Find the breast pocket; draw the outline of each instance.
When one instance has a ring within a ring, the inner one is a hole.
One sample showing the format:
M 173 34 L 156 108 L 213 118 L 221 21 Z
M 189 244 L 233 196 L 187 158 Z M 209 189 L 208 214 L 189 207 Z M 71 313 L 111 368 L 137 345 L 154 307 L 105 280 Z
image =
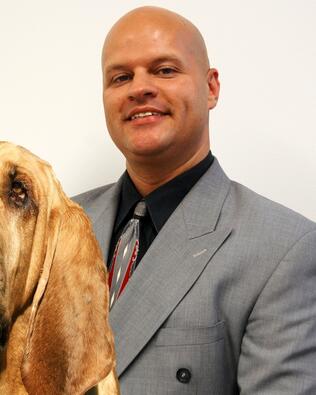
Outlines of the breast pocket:
M 224 338 L 225 323 L 222 321 L 211 327 L 202 327 L 180 328 L 174 328 L 164 327 L 159 330 L 156 340 L 156 346 L 168 346 L 195 345 L 199 345 L 211 343 L 216 342 Z
M 160 376 L 165 383 L 170 383 L 170 385 L 177 385 L 180 394 L 182 390 L 187 391 L 191 394 L 204 395 L 216 395 L 227 394 L 227 382 L 228 377 L 227 373 L 228 367 L 226 362 L 225 347 L 225 322 L 222 321 L 213 326 L 209 327 L 174 328 L 164 327 L 160 329 L 157 335 L 155 343 L 155 358 L 159 371 Z

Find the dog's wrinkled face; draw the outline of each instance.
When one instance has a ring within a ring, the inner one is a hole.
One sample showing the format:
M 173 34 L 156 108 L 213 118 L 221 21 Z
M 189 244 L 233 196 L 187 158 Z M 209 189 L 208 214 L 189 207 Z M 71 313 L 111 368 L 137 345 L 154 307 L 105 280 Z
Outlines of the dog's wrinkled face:
M 32 285 L 26 290 L 35 227 L 38 215 L 39 198 L 44 192 L 38 190 L 39 186 L 35 184 L 33 175 L 35 171 L 40 177 L 47 177 L 49 173 L 45 169 L 48 165 L 24 149 L 5 142 L 0 142 L 0 346 L 4 346 L 6 341 L 10 323 L 33 293 Z
M 109 375 L 116 384 L 108 394 L 119 394 L 118 383 L 114 378 L 115 360 L 113 335 L 108 322 L 108 296 L 107 275 L 101 251 L 93 232 L 92 224 L 81 207 L 67 198 L 54 174 L 50 165 L 21 147 L 0 141 L 0 354 L 6 358 L 0 358 L 0 375 L 5 362 L 7 375 L 2 375 L 6 395 L 16 389 L 16 377 L 20 378 L 19 386 L 31 394 L 82 394 Z M 0 379 L 0 392 L 3 393 Z

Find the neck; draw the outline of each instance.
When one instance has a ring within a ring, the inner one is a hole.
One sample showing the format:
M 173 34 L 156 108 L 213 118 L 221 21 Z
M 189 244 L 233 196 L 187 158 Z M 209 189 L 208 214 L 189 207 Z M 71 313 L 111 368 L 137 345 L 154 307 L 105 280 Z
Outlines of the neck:
M 187 159 L 183 162 L 173 162 L 172 166 L 169 160 L 162 160 L 160 157 L 158 161 L 151 160 L 147 162 L 136 162 L 127 161 L 126 168 L 136 188 L 142 196 L 146 196 L 159 187 L 193 167 L 206 157 L 209 151 L 209 147 L 204 147 L 202 149 Z
M 0 394 L 7 395 L 11 394 L 22 395 L 28 395 L 22 382 L 20 367 L 21 368 L 24 350 L 28 328 L 31 306 L 22 314 L 16 319 L 11 329 L 8 342 L 4 351 L 0 357 Z

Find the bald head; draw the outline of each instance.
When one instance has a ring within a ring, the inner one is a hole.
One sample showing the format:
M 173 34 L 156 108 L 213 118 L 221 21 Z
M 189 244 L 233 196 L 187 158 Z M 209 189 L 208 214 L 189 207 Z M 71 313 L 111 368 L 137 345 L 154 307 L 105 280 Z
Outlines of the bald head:
M 209 61 L 206 46 L 203 38 L 197 27 L 184 17 L 172 11 L 158 7 L 146 6 L 132 10 L 119 19 L 113 26 L 106 37 L 103 48 L 102 55 L 102 70 L 108 54 L 117 43 L 119 39 L 126 41 L 130 37 L 141 31 L 145 34 L 150 33 L 161 30 L 165 30 L 178 36 L 180 41 L 186 45 L 190 50 L 195 59 L 201 66 L 203 70 L 209 69 Z
M 107 128 L 114 142 L 126 157 L 128 170 L 135 169 L 142 171 L 150 168 L 150 177 L 157 171 L 159 175 L 172 173 L 191 166 L 204 158 L 209 150 L 209 111 L 216 106 L 219 90 L 218 71 L 210 68 L 205 43 L 199 30 L 189 21 L 176 13 L 158 7 L 140 7 L 125 15 L 112 27 L 105 40 L 102 58 L 103 82 L 103 99 Z

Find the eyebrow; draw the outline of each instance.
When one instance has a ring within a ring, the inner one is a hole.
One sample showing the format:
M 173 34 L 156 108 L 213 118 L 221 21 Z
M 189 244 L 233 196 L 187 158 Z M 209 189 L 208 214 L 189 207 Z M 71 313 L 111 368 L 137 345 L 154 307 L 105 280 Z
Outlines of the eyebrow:
M 182 62 L 178 57 L 171 55 L 165 55 L 157 58 L 155 58 L 148 63 L 152 66 L 150 67 L 152 67 L 161 63 L 167 62 L 171 62 L 176 63 L 179 67 L 183 67 L 183 63 Z M 112 72 L 122 70 L 128 68 L 127 64 L 122 64 L 116 63 L 118 64 L 111 64 L 104 69 L 104 74 L 108 74 Z

